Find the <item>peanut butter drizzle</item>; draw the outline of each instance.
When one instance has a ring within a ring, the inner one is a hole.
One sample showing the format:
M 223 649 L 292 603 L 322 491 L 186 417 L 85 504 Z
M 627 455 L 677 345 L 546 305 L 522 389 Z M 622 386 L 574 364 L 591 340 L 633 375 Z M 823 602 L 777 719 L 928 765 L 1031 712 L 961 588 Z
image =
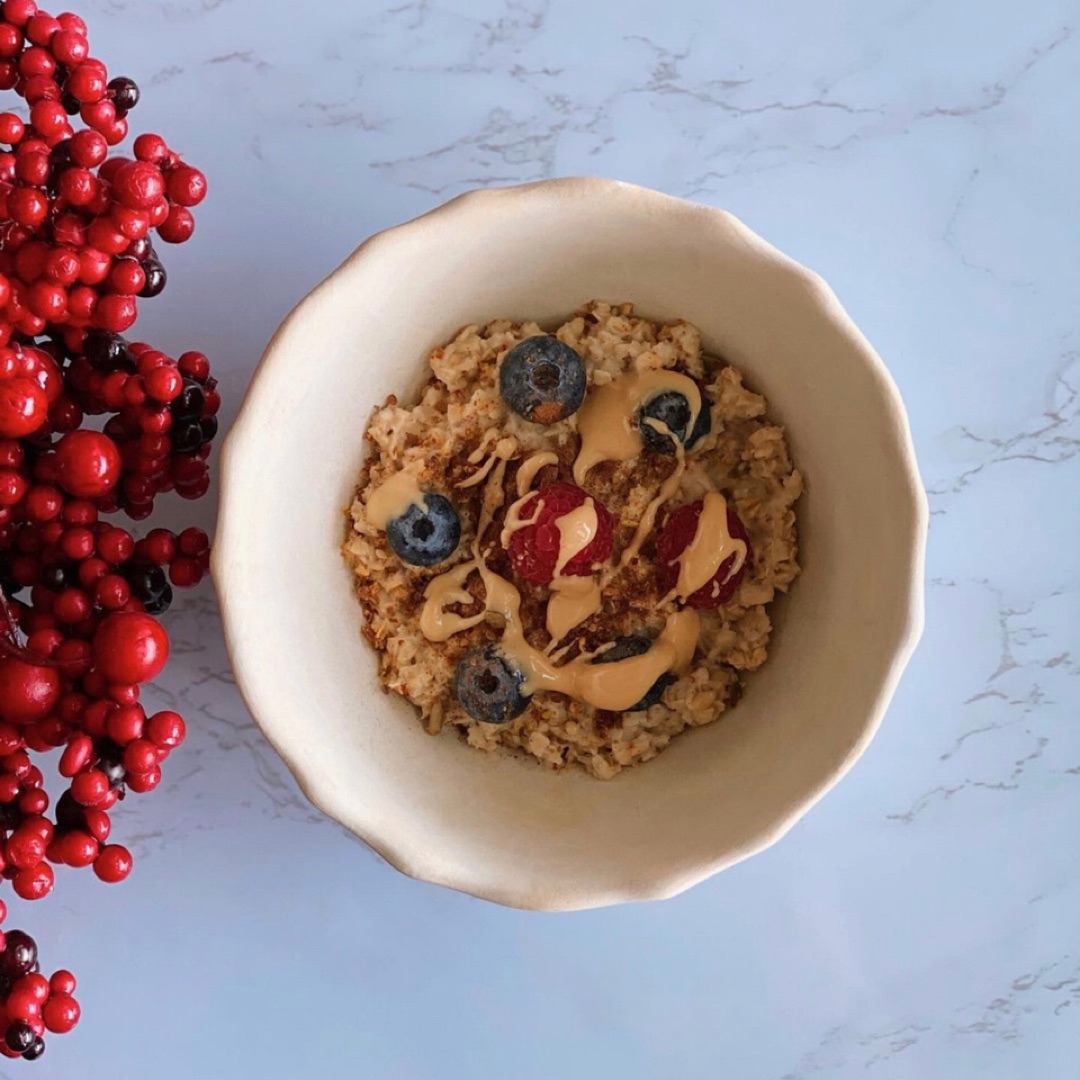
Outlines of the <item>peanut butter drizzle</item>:
M 553 580 L 546 610 L 546 628 L 551 639 L 546 651 L 550 655 L 569 632 L 600 610 L 602 598 L 601 587 L 593 577 L 558 577 Z
M 500 534 L 500 543 L 504 548 L 508 548 L 512 535 L 516 532 L 535 522 L 544 505 L 542 496 L 537 497 L 534 503 L 532 515 L 527 518 L 521 516 L 522 511 L 527 503 L 533 500 L 533 492 L 527 492 L 509 506 L 504 519 L 503 527 Z
M 671 597 L 685 599 L 708 583 L 726 560 L 734 556 L 734 562 L 722 582 L 715 583 L 717 589 L 733 576 L 745 563 L 747 552 L 746 542 L 731 536 L 727 522 L 727 502 L 724 496 L 716 491 L 705 494 L 694 537 L 679 558 L 679 577 Z
M 508 437 L 498 440 L 481 468 L 471 476 L 455 485 L 458 489 L 463 489 L 478 485 L 488 476 L 497 461 L 507 461 L 512 457 L 517 448 L 517 443 L 514 437 Z M 487 435 L 480 445 L 468 458 L 469 462 L 476 464 L 481 458 L 476 456 L 479 451 L 482 456 Z
M 365 515 L 368 522 L 376 528 L 384 530 L 389 522 L 405 513 L 411 506 L 415 505 L 426 511 L 427 507 L 424 495 L 416 475 L 409 470 L 402 470 L 393 474 L 375 488 L 369 495 L 365 508 Z
M 558 455 L 550 451 L 542 451 L 533 454 L 520 464 L 516 477 L 516 485 L 519 498 L 525 496 L 530 490 L 537 474 L 545 467 L 549 465 L 558 464 Z
M 601 603 L 601 588 L 592 577 L 564 576 L 563 571 L 568 563 L 592 542 L 598 529 L 598 518 L 593 500 L 589 497 L 583 505 L 559 518 L 556 523 L 560 534 L 560 550 L 555 569 L 546 611 L 546 627 L 551 639 L 547 651 L 551 651 L 567 633 L 597 611 Z
M 432 640 L 442 640 L 468 625 L 477 625 L 488 611 L 503 617 L 504 627 L 501 645 L 506 655 L 525 676 L 523 691 L 530 694 L 543 690 L 562 693 L 602 710 L 623 711 L 643 697 L 659 677 L 669 671 L 684 671 L 692 659 L 700 631 L 700 619 L 693 609 L 670 614 L 662 633 L 645 654 L 604 665 L 591 664 L 589 656 L 581 656 L 561 666 L 527 642 L 520 616 L 521 597 L 516 587 L 488 568 L 480 552 L 480 541 L 502 503 L 506 461 L 501 459 L 489 475 L 484 494 L 484 501 L 473 544 L 473 559 L 433 579 L 425 591 L 425 606 L 421 618 L 421 629 Z M 485 613 L 465 619 L 443 611 L 443 604 L 461 602 L 465 582 L 474 569 L 480 574 L 485 590 Z M 574 530 L 580 539 L 586 530 Z
M 632 422 L 640 406 L 648 398 L 665 391 L 677 391 L 685 396 L 692 410 L 688 428 L 692 430 L 702 406 L 701 394 L 695 382 L 687 376 L 671 370 L 661 369 L 625 374 L 602 386 L 592 388 L 578 414 L 577 425 L 581 440 L 581 447 L 573 468 L 574 481 L 581 486 L 590 469 L 603 461 L 626 461 L 638 456 L 642 449 L 642 438 Z

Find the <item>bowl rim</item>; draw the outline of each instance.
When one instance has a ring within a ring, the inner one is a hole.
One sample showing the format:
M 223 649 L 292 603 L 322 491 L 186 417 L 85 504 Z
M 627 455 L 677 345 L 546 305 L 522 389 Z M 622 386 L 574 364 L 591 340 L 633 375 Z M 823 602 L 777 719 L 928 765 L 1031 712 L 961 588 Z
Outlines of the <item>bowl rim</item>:
M 728 211 L 682 199 L 623 181 L 583 176 L 469 190 L 417 217 L 373 234 L 294 306 L 273 335 L 254 370 L 236 417 L 219 455 L 218 516 L 211 557 L 213 581 L 220 608 L 226 648 L 240 695 L 261 732 L 290 770 L 307 799 L 323 813 L 352 832 L 392 866 L 408 876 L 517 909 L 544 911 L 574 910 L 673 897 L 729 867 L 768 848 L 786 834 L 848 773 L 878 731 L 902 674 L 922 634 L 925 618 L 925 560 L 929 513 L 926 493 L 920 478 L 909 421 L 897 385 L 880 357 L 851 319 L 825 280 L 771 245 Z M 797 277 L 827 317 L 858 342 L 881 398 L 900 462 L 908 504 L 902 517 L 910 523 L 904 545 L 910 550 L 905 607 L 897 610 L 892 657 L 861 730 L 845 757 L 803 798 L 789 804 L 778 818 L 738 847 L 696 864 L 691 872 L 596 891 L 595 886 L 552 889 L 481 881 L 464 866 L 451 867 L 427 855 L 423 845 L 394 842 L 381 834 L 375 817 L 320 788 L 318 776 L 291 753 L 286 740 L 277 735 L 274 724 L 259 718 L 272 714 L 274 704 L 260 693 L 257 678 L 243 666 L 227 567 L 242 547 L 245 529 L 234 510 L 245 458 L 253 452 L 253 438 L 269 381 L 287 361 L 287 350 L 278 348 L 304 313 L 338 279 L 388 244 L 424 229 L 434 220 L 474 213 L 476 205 L 508 198 L 554 200 L 601 197 L 637 203 L 643 212 L 700 218 L 701 224 L 734 229 L 754 253 L 768 256 L 779 271 Z

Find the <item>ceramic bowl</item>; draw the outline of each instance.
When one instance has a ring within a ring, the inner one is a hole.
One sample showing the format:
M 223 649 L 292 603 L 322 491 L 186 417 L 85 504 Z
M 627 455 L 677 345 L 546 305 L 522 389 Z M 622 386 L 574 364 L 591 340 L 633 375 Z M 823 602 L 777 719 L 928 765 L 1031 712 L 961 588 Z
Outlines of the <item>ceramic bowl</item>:
M 213 568 L 237 683 L 251 711 L 310 799 L 405 873 L 508 905 L 534 909 L 572 909 L 671 896 L 778 840 L 851 767 L 873 736 L 921 630 L 926 507 L 903 405 L 885 367 L 822 280 L 780 253 L 727 213 L 615 181 L 568 179 L 471 193 L 367 241 L 291 313 L 268 346 L 222 455 L 220 515 Z M 679 736 L 657 759 L 603 783 L 571 769 L 558 775 L 525 760 L 476 752 L 450 733 L 430 738 L 407 702 L 381 693 L 374 653 L 360 636 L 360 611 L 341 555 L 345 517 L 363 455 L 362 434 L 372 409 L 392 393 L 405 397 L 420 388 L 428 352 L 466 324 L 503 316 L 555 325 L 590 297 L 631 302 L 653 319 L 686 318 L 700 327 L 707 350 L 738 365 L 784 425 L 809 489 L 799 505 L 802 577 L 775 610 L 777 630 L 768 663 L 752 677 L 740 705 L 717 724 Z

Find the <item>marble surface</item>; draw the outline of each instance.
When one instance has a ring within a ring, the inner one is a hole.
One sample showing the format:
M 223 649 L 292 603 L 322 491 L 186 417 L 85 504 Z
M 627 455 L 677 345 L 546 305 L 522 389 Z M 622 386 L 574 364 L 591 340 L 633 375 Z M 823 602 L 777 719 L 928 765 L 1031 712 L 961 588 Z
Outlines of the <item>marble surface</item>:
M 161 130 L 211 177 L 194 242 L 169 256 L 170 288 L 146 313 L 146 335 L 166 349 L 206 348 L 234 410 L 265 340 L 289 307 L 362 238 L 471 187 L 583 172 L 625 178 L 730 209 L 783 249 L 823 273 L 891 367 L 907 401 L 932 506 L 927 633 L 880 734 L 856 770 L 777 847 L 669 903 L 555 917 L 512 912 L 407 880 L 309 807 L 244 710 L 227 669 L 215 605 L 207 586 L 173 614 L 176 658 L 151 696 L 186 711 L 193 735 L 155 795 L 127 803 L 115 826 L 139 855 L 135 875 L 117 888 L 65 871 L 52 898 L 12 916 L 42 939 L 46 963 L 79 973 L 85 1022 L 29 1071 L 46 1080 L 278 1078 L 642 1078 L 771 1080 L 1075 1078 L 1080 1056 L 1080 877 L 1075 839 L 1080 818 L 1080 567 L 1080 342 L 1077 338 L 1080 231 L 1080 9 L 1075 0 L 899 0 L 740 4 L 725 0 L 438 0 L 310 5 L 234 0 L 86 0 L 95 53 L 143 84 L 139 129 Z

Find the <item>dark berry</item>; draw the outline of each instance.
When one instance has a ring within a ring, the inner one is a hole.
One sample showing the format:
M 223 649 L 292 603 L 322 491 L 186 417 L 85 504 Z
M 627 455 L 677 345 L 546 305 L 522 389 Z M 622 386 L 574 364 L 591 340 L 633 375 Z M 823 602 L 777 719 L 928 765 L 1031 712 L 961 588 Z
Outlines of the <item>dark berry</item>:
M 32 1061 L 41 1057 L 45 1051 L 45 1045 L 44 1040 L 40 1037 L 35 1037 L 33 1042 L 29 1048 L 23 1052 L 22 1056 L 24 1060 Z
M 123 255 L 134 259 L 142 264 L 152 259 L 156 260 L 156 256 L 150 235 L 146 235 L 136 240 L 133 240 Z M 146 270 L 145 265 L 142 269 Z
M 471 649 L 460 661 L 455 674 L 454 691 L 458 700 L 467 713 L 475 720 L 496 724 L 505 723 L 520 715 L 528 705 L 530 698 L 522 693 L 524 677 L 494 643 Z
M 200 424 L 197 420 L 188 420 L 173 424 L 170 434 L 170 439 L 175 452 L 183 454 L 196 452 L 204 441 Z
M 140 264 L 145 276 L 145 284 L 138 294 L 141 298 L 152 298 L 158 296 L 164 289 L 167 283 L 167 275 L 163 264 L 156 259 L 146 259 Z
M 589 576 L 595 565 L 606 562 L 612 554 L 615 521 L 612 516 L 600 502 L 582 489 L 572 484 L 557 483 L 542 487 L 520 507 L 520 518 L 531 523 L 513 532 L 508 548 L 511 563 L 517 576 L 536 584 L 549 584 L 553 579 L 561 550 L 562 538 L 558 525 L 560 519 L 592 498 L 597 518 L 595 535 L 587 545 L 568 560 L 561 570 L 561 576 Z M 538 501 L 543 502 L 538 512 L 536 507 Z
M 460 521 L 452 504 L 445 497 L 435 494 L 425 494 L 426 510 L 413 503 L 403 514 L 389 522 L 386 529 L 387 540 L 392 550 L 406 563 L 425 567 L 432 566 L 447 559 L 457 548 L 461 533 Z
M 23 1021 L 15 1021 L 9 1025 L 5 1037 L 5 1041 L 8 1047 L 13 1051 L 20 1053 L 27 1051 L 33 1044 L 35 1040 L 35 1035 L 30 1025 Z
M 530 338 L 514 346 L 503 359 L 499 374 L 501 395 L 508 406 L 528 421 L 539 424 L 553 424 L 575 413 L 583 403 L 586 387 L 586 373 L 582 358 L 571 348 L 549 334 Z
M 219 428 L 219 423 L 216 416 L 209 416 L 200 419 L 200 428 L 203 441 L 208 442 L 212 441 L 217 435 Z
M 168 583 L 165 573 L 160 566 L 149 564 L 137 564 L 127 568 L 125 575 L 131 587 L 132 593 L 146 605 L 157 601 L 168 587 Z
M 49 590 L 59 592 L 74 582 L 67 566 L 57 564 L 42 571 L 41 578 L 41 584 Z
M 138 104 L 140 93 L 138 86 L 132 79 L 125 77 L 116 77 L 106 85 L 118 114 L 128 112 Z
M 644 636 L 634 635 L 617 638 L 613 646 L 596 656 L 592 662 L 598 664 L 610 663 L 641 655 L 647 652 L 651 646 L 651 641 Z M 655 682 L 642 699 L 624 711 L 631 712 L 646 710 L 659 701 L 664 691 L 675 679 L 669 674 L 665 673 Z
M 667 593 L 677 585 L 679 573 L 679 558 L 696 536 L 699 519 L 703 509 L 703 502 L 699 500 L 678 508 L 666 520 L 656 542 L 656 557 L 659 568 L 660 593 Z M 736 558 L 733 554 L 722 562 L 713 576 L 708 582 L 685 599 L 686 605 L 692 608 L 706 610 L 718 608 L 732 599 L 741 583 L 752 560 L 748 534 L 740 518 L 729 505 L 727 509 L 727 528 L 731 537 L 747 544 L 746 560 L 736 573 L 731 573 Z
M 81 111 L 82 103 L 70 93 L 64 93 L 61 97 L 61 103 L 65 111 L 69 115 L 76 115 Z
M 85 344 L 85 355 L 90 364 L 95 368 L 103 372 L 122 370 L 135 370 L 134 358 L 124 338 L 117 334 L 95 329 L 88 333 Z
M 638 412 L 638 425 L 645 447 L 652 452 L 667 455 L 674 455 L 675 447 L 670 436 L 645 421 L 651 419 L 661 423 L 682 442 L 687 450 L 692 449 L 711 429 L 711 412 L 707 399 L 702 395 L 701 409 L 688 436 L 687 431 L 690 423 L 691 409 L 688 399 L 679 391 L 664 391 L 647 400 Z
M 202 385 L 193 379 L 185 378 L 183 389 L 178 397 L 174 399 L 170 406 L 174 419 L 196 419 L 200 417 L 205 403 L 205 391 Z
M 154 600 L 145 603 L 145 610 L 148 614 L 155 615 L 160 615 L 169 609 L 173 600 L 173 591 L 171 585 L 167 584 L 160 595 Z
M 11 930 L 6 933 L 6 946 L 4 952 L 0 954 L 0 972 L 10 977 L 16 978 L 29 972 L 37 960 L 37 947 L 33 937 L 20 930 Z
M 56 824 L 61 829 L 73 829 L 82 828 L 85 821 L 84 808 L 76 802 L 69 791 L 65 791 L 58 800 L 55 807 Z

